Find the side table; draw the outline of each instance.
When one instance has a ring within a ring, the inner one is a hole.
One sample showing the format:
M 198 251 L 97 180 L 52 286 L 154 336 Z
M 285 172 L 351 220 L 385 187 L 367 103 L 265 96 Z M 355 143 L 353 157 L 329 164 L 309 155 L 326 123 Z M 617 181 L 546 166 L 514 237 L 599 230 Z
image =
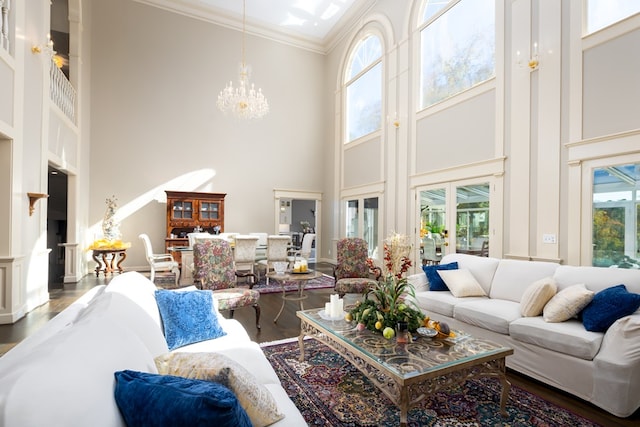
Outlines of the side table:
M 124 271 L 121 265 L 126 258 L 126 249 L 92 249 L 92 256 L 97 265 L 95 269 L 96 277 L 98 277 L 102 271 L 105 276 L 115 272 L 121 273 Z

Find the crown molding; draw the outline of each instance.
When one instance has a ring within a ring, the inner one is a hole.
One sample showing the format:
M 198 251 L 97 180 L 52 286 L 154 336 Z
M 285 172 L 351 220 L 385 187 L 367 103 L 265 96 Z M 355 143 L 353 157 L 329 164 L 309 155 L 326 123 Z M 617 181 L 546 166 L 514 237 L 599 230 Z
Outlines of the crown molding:
M 246 32 L 251 35 L 321 54 L 327 54 L 351 29 L 371 7 L 375 4 L 375 0 L 356 0 L 352 7 L 348 9 L 338 22 L 324 39 L 304 35 L 280 26 L 259 23 L 249 17 L 246 20 Z M 136 2 L 185 16 L 211 23 L 242 32 L 242 15 L 219 10 L 191 0 L 132 0 Z

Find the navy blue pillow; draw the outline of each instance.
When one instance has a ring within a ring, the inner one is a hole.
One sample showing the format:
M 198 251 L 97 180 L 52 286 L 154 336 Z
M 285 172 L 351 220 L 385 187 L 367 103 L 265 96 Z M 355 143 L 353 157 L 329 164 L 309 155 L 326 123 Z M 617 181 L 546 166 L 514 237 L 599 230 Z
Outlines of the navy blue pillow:
M 116 382 L 114 396 L 118 407 L 128 427 L 201 426 L 252 426 L 250 419 L 232 391 L 223 385 L 215 382 L 126 370 L 115 372 Z
M 586 330 L 597 332 L 604 332 L 617 320 L 633 313 L 640 307 L 640 294 L 629 293 L 623 283 L 603 290 L 595 294 L 591 302 L 582 310 L 582 321 Z
M 448 288 L 440 276 L 437 272 L 437 270 L 458 270 L 458 262 L 451 262 L 453 263 L 444 264 L 423 266 L 422 268 L 426 275 L 429 283 L 429 287 L 430 291 L 448 291 Z
M 161 316 L 165 337 L 169 350 L 184 346 L 193 343 L 216 338 L 226 335 L 219 323 L 213 307 L 213 297 L 211 291 L 202 290 L 190 291 L 157 290 L 155 294 L 156 300 Z

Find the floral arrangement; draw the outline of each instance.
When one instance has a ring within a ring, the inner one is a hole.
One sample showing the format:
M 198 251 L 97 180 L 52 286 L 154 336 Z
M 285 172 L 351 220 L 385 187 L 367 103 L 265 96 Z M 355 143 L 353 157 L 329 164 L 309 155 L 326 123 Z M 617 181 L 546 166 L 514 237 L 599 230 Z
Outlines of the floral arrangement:
M 117 205 L 115 195 L 111 198 L 107 198 L 106 201 L 107 207 L 102 224 L 102 228 L 105 240 L 110 241 L 115 241 L 120 238 L 119 225 L 115 218 L 115 216 L 117 209 Z
M 364 300 L 357 302 L 355 306 L 347 315 L 347 320 L 352 320 L 358 322 L 358 328 L 381 332 L 388 328 L 395 329 L 398 322 L 407 322 L 409 331 L 413 332 L 419 327 L 424 326 L 426 316 L 416 307 L 409 307 L 405 300 L 407 295 L 414 297 L 415 293 L 413 286 L 403 277 L 411 265 L 410 255 L 411 247 L 408 236 L 394 233 L 384 241 L 384 273 L 380 280 L 365 293 Z M 369 259 L 368 263 L 371 269 L 375 268 L 373 260 Z
M 106 201 L 107 208 L 102 223 L 103 238 L 95 240 L 86 250 L 119 250 L 128 248 L 132 245 L 127 242 L 123 242 L 120 238 L 119 224 L 115 218 L 117 207 L 116 199 L 114 195 L 112 198 L 107 198 Z

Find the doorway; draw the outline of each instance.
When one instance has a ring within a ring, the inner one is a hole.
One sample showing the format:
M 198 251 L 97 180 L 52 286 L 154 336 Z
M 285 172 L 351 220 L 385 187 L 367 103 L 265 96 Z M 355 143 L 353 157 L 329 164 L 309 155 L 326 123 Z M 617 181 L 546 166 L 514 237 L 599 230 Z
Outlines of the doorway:
M 310 261 L 315 262 L 320 253 L 321 243 L 320 234 L 321 212 L 321 193 L 296 191 L 291 191 L 275 190 L 275 217 L 276 221 L 275 228 L 281 234 L 290 234 L 292 237 L 292 243 L 294 247 L 299 246 L 302 242 L 304 234 L 311 232 L 315 233 L 316 237 L 314 241 Z
M 48 288 L 50 291 L 54 289 L 60 289 L 63 287 L 65 271 L 65 249 L 61 244 L 66 243 L 67 239 L 67 210 L 68 188 L 68 176 L 61 171 L 49 165 L 48 172 L 48 191 L 49 197 L 47 201 L 47 246 L 50 250 L 49 255 L 49 279 Z

